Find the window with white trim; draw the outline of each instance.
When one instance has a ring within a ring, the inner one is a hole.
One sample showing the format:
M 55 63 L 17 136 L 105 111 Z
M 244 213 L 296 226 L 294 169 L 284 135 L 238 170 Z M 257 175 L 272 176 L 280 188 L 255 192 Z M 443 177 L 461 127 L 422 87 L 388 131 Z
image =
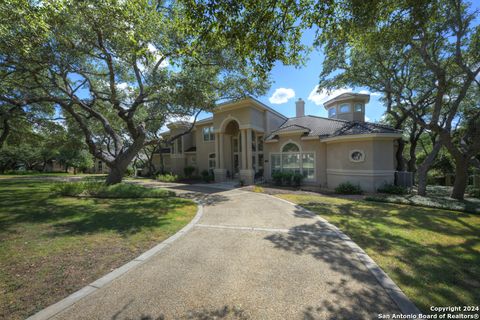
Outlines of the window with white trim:
M 303 152 L 297 144 L 291 142 L 284 145 L 280 153 L 271 153 L 271 174 L 278 172 L 286 172 L 299 173 L 303 175 L 306 180 L 315 180 L 315 156 L 314 152 Z
M 362 104 L 359 103 L 355 104 L 355 112 L 362 112 L 363 110 L 363 104 Z
M 214 129 L 213 126 L 209 126 L 211 127 L 204 127 L 202 130 L 203 136 L 203 140 L 206 141 L 214 141 L 215 139 Z

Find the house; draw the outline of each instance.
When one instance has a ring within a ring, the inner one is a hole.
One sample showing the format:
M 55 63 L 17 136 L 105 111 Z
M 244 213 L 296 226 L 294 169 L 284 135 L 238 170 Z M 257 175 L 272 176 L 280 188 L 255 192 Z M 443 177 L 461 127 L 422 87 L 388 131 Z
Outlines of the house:
M 160 167 L 161 157 L 164 170 L 182 175 L 185 166 L 194 166 L 198 173 L 207 170 L 211 171 L 219 182 L 231 179 L 243 180 L 244 184 L 253 184 L 256 179 L 263 178 L 270 181 L 274 172 L 290 171 L 304 175 L 303 185 L 320 188 L 334 188 L 339 184 L 347 181 L 361 186 L 363 190 L 372 191 L 383 185 L 394 182 L 396 141 L 401 137 L 401 132 L 388 126 L 365 122 L 365 105 L 369 102 L 370 96 L 366 94 L 344 93 L 324 103 L 324 107 L 328 112 L 328 118 L 304 115 L 305 102 L 300 98 L 296 103 L 296 117 L 288 118 L 266 105 L 251 97 L 237 101 L 222 103 L 213 112 L 212 117 L 196 122 L 192 130 L 174 141 L 166 153 L 156 155 L 154 162 L 156 167 Z M 167 139 L 188 130 L 192 124 L 187 122 L 176 122 L 168 125 L 169 130 L 162 135 Z

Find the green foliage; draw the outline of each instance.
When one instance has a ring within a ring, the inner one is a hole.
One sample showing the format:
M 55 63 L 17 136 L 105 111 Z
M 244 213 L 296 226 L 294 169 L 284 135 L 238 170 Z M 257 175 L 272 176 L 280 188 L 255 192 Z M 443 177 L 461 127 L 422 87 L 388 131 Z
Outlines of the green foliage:
M 292 178 L 292 182 L 294 187 L 299 187 L 301 185 L 304 178 L 304 176 L 303 175 L 299 173 L 295 173 Z
M 381 193 L 391 194 L 394 194 L 401 195 L 409 193 L 409 190 L 405 187 L 392 184 L 386 184 L 376 190 Z
M 211 172 L 207 170 L 203 170 L 201 173 L 201 176 L 204 182 L 209 183 L 213 181 L 214 181 L 214 176 Z
M 302 174 L 287 171 L 285 172 L 276 172 L 272 174 L 272 178 L 274 182 L 275 185 L 280 186 L 284 185 L 286 186 L 290 186 L 299 187 L 301 184 L 304 178 Z
M 14 103 L 32 105 L 38 101 L 48 103 L 55 102 L 61 109 L 64 116 L 80 130 L 93 156 L 115 168 L 109 182 L 115 182 L 122 177 L 112 178 L 124 170 L 144 146 L 158 144 L 157 130 L 173 117 L 188 118 L 202 111 L 211 111 L 218 101 L 265 94 L 270 84 L 269 73 L 277 59 L 283 63 L 300 65 L 302 61 L 301 53 L 305 48 L 301 43 L 301 27 L 297 23 L 296 3 L 272 3 L 239 1 L 234 4 L 222 1 L 165 1 L 161 2 L 145 0 L 111 1 L 42 1 L 40 6 L 36 1 L 15 1 L 0 2 L 0 51 L 2 55 L 0 74 L 9 87 L 0 86 L 0 98 L 9 97 Z M 35 79 L 33 85 L 24 79 Z
M 355 185 L 350 182 L 345 182 L 340 184 L 335 188 L 335 192 L 338 194 L 353 194 L 353 195 L 357 194 L 361 194 L 364 192 L 363 191 L 360 186 L 361 185 Z
M 179 178 L 177 175 L 170 173 L 164 173 L 166 174 L 161 174 L 157 175 L 156 179 L 162 182 L 175 182 L 179 180 Z
M 160 198 L 174 196 L 174 192 L 168 190 L 149 188 L 139 185 L 131 183 L 122 183 L 109 186 L 105 185 L 103 182 L 92 180 L 85 180 L 87 181 L 69 182 L 63 182 L 54 184 L 50 190 L 55 194 L 65 196 L 86 196 L 102 198 Z
M 480 199 L 480 188 L 476 188 L 472 185 L 471 185 L 469 186 L 468 186 L 466 191 L 470 197 L 476 198 Z
M 186 178 L 191 178 L 196 169 L 195 167 L 191 166 L 186 166 L 184 169 L 184 174 Z
M 283 177 L 283 173 L 281 172 L 275 172 L 272 174 L 272 178 L 273 180 L 275 185 L 280 186 L 282 185 Z

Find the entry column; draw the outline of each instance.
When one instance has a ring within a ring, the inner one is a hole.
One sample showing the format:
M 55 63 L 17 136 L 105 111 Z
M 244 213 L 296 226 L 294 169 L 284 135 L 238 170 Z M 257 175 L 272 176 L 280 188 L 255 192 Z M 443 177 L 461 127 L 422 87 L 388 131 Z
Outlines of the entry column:
M 218 133 L 215 133 L 215 140 L 216 164 L 215 168 L 214 173 L 215 182 L 222 182 L 226 181 L 226 172 L 224 158 L 224 133 L 220 132 L 216 132 Z
M 246 129 L 241 129 L 242 139 L 242 170 L 240 170 L 240 179 L 245 185 L 249 185 L 254 183 L 254 172 L 252 164 L 252 128 Z

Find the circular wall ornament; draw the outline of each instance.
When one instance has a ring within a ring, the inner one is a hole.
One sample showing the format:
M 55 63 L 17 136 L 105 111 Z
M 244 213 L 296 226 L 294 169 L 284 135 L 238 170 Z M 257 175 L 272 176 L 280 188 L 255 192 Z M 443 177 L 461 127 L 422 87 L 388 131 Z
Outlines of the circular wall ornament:
M 362 151 L 364 150 L 351 150 L 350 153 L 350 161 L 355 162 L 363 162 L 365 159 L 365 153 Z

